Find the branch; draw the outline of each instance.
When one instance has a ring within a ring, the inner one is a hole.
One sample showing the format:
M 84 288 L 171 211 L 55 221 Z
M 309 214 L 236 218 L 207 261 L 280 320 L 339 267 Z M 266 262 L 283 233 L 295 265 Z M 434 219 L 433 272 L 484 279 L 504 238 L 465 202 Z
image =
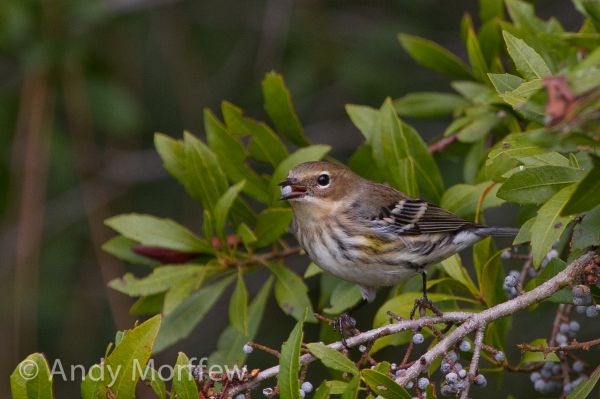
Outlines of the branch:
M 444 354 L 463 338 L 474 331 L 478 330 L 475 341 L 475 350 L 469 372 L 470 377 L 476 375 L 485 328 L 487 324 L 504 317 L 513 314 L 547 298 L 563 287 L 574 282 L 588 264 L 594 261 L 595 253 L 591 251 L 576 259 L 562 271 L 552 278 L 536 288 L 513 299 L 478 313 L 472 312 L 448 312 L 440 316 L 428 316 L 413 320 L 403 320 L 368 331 L 356 335 L 347 339 L 347 347 L 354 347 L 374 341 L 378 338 L 409 330 L 413 330 L 441 323 L 463 323 L 454 330 L 409 367 L 396 380 L 399 384 L 404 385 L 419 376 L 423 369 L 438 357 Z M 251 389 L 266 380 L 275 377 L 279 374 L 279 366 L 274 366 L 260 372 L 251 380 L 229 388 L 227 397 L 232 397 L 241 392 Z M 300 356 L 300 364 L 305 365 L 316 359 L 312 354 L 308 353 Z M 342 342 L 338 341 L 327 346 L 336 350 L 344 349 Z
M 438 141 L 433 143 L 429 145 L 428 149 L 431 154 L 441 151 L 449 145 L 451 144 L 458 139 L 458 135 L 457 134 L 453 134 L 451 135 L 443 138 Z
M 468 378 L 466 382 L 467 384 L 465 388 L 462 392 L 460 398 L 463 399 L 467 399 L 471 384 L 475 381 L 478 371 L 480 356 L 483 343 L 485 329 L 482 325 L 477 331 L 476 336 L 474 343 L 474 350 L 472 358 L 469 369 Z
M 526 352 L 542 352 L 545 354 L 552 352 L 562 351 L 579 350 L 589 350 L 593 346 L 600 345 L 600 338 L 599 338 L 588 341 L 580 342 L 573 340 L 571 344 L 563 346 L 533 346 L 526 343 L 516 345 L 521 351 Z

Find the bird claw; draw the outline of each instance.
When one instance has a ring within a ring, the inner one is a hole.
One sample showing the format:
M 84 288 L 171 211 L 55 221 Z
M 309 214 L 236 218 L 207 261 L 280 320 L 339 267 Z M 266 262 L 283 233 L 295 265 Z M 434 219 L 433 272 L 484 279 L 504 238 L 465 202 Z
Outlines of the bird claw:
M 356 320 L 347 313 L 342 313 L 336 318 L 332 321 L 332 326 L 334 331 L 338 331 L 339 332 L 342 343 L 347 350 L 348 347 L 346 339 L 343 329 L 354 330 L 356 325 Z
M 419 316 L 421 317 L 425 316 L 426 310 L 428 309 L 438 316 L 442 316 L 443 314 L 433 303 L 432 301 L 427 298 L 427 296 L 424 296 L 416 300 L 410 314 L 410 319 L 413 320 L 417 309 L 419 309 Z

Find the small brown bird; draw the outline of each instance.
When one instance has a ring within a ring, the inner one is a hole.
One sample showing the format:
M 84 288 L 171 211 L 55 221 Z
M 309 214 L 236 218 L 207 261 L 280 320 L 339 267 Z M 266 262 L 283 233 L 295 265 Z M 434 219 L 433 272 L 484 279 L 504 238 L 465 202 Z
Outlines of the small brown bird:
M 312 260 L 323 269 L 340 278 L 357 284 L 360 288 L 364 302 L 371 302 L 375 297 L 377 288 L 394 285 L 406 280 L 416 273 L 421 273 L 423 277 L 423 300 L 428 302 L 426 295 L 426 268 L 443 260 L 490 235 L 511 235 L 517 233 L 515 228 L 489 227 L 463 220 L 449 212 L 425 201 L 411 198 L 389 186 L 366 180 L 343 166 L 326 162 L 308 162 L 299 165 L 290 171 L 288 177 L 281 184 L 281 199 L 290 201 L 294 214 L 292 230 L 300 244 Z

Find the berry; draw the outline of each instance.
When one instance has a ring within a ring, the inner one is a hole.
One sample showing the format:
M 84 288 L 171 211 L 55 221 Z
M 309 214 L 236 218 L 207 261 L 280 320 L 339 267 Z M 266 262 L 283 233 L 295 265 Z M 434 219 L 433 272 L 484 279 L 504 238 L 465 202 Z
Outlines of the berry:
M 303 398 L 304 398 L 306 393 L 304 392 L 306 391 L 300 390 L 300 397 Z
M 546 386 L 546 382 L 542 379 L 538 379 L 534 384 L 534 389 L 538 392 L 542 392 L 544 391 Z
M 308 393 L 312 392 L 313 388 L 313 386 L 310 382 L 306 381 L 304 382 L 303 382 L 301 386 L 301 390 L 306 393 Z
M 245 394 L 239 394 L 235 396 L 235 399 L 245 399 Z
M 501 258 L 504 259 L 510 259 L 512 255 L 510 250 L 504 250 L 501 254 Z
M 454 366 L 457 371 L 462 370 L 463 368 L 462 364 L 457 362 Z
M 513 276 L 518 280 L 520 277 L 520 271 L 515 270 L 511 270 L 509 273 L 509 276 Z
M 583 362 L 579 361 L 575 361 L 572 366 L 573 371 L 580 373 L 584 371 L 584 366 Z
M 423 377 L 418 379 L 417 385 L 420 390 L 425 390 L 429 384 L 430 382 L 427 378 Z
M 441 387 L 441 391 L 442 395 L 447 396 L 449 396 L 455 393 L 451 386 L 449 385 L 444 385 Z
M 466 352 L 470 351 L 471 347 L 471 343 L 469 342 L 470 341 L 464 340 L 460 343 L 459 348 L 462 352 Z
M 552 369 L 552 373 L 555 375 L 557 375 L 561 374 L 562 370 L 560 364 L 555 364 Z
M 487 385 L 487 381 L 484 375 L 480 374 L 478 374 L 475 378 L 474 383 L 479 386 L 484 387 Z
M 423 334 L 419 333 L 415 333 L 412 338 L 412 342 L 417 345 L 421 344 L 424 342 L 424 338 Z
M 575 311 L 576 309 L 576 313 L 581 314 L 585 314 L 586 310 L 586 306 L 576 306 Z
M 559 329 L 560 333 L 567 334 L 570 332 L 570 327 L 568 323 L 561 323 Z
M 597 317 L 599 312 L 598 305 L 593 305 L 586 308 L 586 316 L 589 318 L 593 318 Z
M 498 362 L 503 362 L 505 360 L 505 356 L 504 352 L 500 351 L 494 355 L 494 359 Z
M 467 371 L 463 369 L 462 369 L 458 372 L 458 376 L 463 379 L 467 376 Z
M 538 372 L 533 372 L 530 376 L 530 381 L 534 383 L 542 378 L 541 374 Z
M 563 391 L 565 394 L 569 394 L 573 389 L 573 387 L 571 383 L 564 384 Z
M 572 321 L 569 323 L 569 327 L 572 332 L 578 332 L 580 330 L 580 326 L 578 322 L 576 321 Z
M 247 354 L 251 354 L 252 353 L 254 349 L 251 345 L 247 344 L 245 344 L 242 349 L 243 349 L 243 352 Z
M 444 360 L 444 362 L 443 360 L 440 367 L 440 371 L 444 374 L 446 374 L 451 371 L 451 367 L 452 368 L 450 364 Z
M 516 286 L 518 282 L 517 278 L 516 277 L 512 275 L 509 275 L 505 277 L 504 282 L 504 287 L 507 288 L 511 288 Z
M 360 345 L 359 348 L 358 348 L 361 353 L 367 352 L 365 351 L 367 350 L 366 346 L 362 345 Z
M 412 389 L 414 385 L 415 384 L 411 381 L 410 381 L 406 384 L 406 388 L 408 389 Z
M 273 390 L 272 388 L 264 388 L 262 392 L 264 396 L 267 396 L 268 397 L 272 395 L 274 391 Z
M 454 383 L 458 380 L 458 376 L 456 373 L 452 372 L 451 372 L 447 374 L 445 378 L 450 383 Z
M 556 336 L 556 340 L 559 345 L 562 344 L 567 344 L 568 340 L 567 336 L 562 333 L 558 333 Z
M 391 371 L 395 371 L 397 368 L 397 364 L 395 363 L 391 363 L 390 368 Z
M 451 351 L 447 353 L 447 359 L 452 362 L 456 362 L 458 358 L 458 356 L 456 352 L 455 351 Z
M 557 250 L 556 249 L 552 249 L 546 256 L 547 259 L 550 260 L 554 258 L 558 257 L 559 254 Z

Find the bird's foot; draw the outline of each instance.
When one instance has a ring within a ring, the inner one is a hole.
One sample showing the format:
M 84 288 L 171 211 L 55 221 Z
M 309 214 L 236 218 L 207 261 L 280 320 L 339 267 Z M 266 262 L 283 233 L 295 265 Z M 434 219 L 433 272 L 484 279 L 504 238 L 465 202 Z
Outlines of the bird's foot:
M 341 341 L 345 348 L 348 348 L 345 335 L 345 330 L 349 331 L 353 334 L 358 331 L 355 327 L 356 325 L 356 320 L 349 315 L 349 313 L 341 313 L 337 318 L 333 319 L 332 324 L 331 322 L 334 331 L 338 331 L 340 335 Z
M 419 310 L 419 316 L 421 317 L 425 316 L 427 308 L 437 316 L 442 316 L 443 314 L 433 303 L 427 296 L 424 296 L 416 300 L 412 310 L 411 309 L 410 317 L 411 321 L 414 317 L 417 309 Z

